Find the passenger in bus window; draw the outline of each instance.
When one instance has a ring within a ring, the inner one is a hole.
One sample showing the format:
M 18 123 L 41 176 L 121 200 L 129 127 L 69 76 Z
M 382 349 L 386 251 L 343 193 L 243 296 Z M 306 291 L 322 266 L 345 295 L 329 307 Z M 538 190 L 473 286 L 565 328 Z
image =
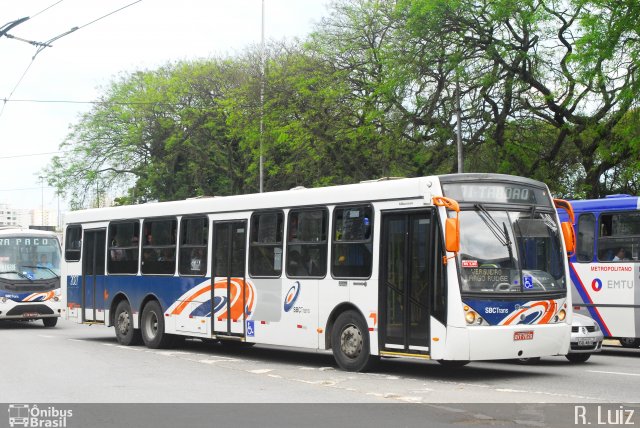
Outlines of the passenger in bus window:
M 110 250 L 110 256 L 112 261 L 121 261 L 126 260 L 126 254 L 124 250 L 119 248 L 115 248 Z M 121 246 L 120 240 L 119 240 L 117 236 L 113 239 L 111 246 L 112 245 L 113 247 L 117 247 Z
M 190 263 L 190 267 L 191 271 L 198 272 L 200 272 L 202 264 L 202 249 L 198 248 L 196 248 L 192 250 Z
M 626 252 L 624 248 L 622 247 L 620 247 L 617 251 L 615 255 L 612 260 L 613 261 L 619 261 L 626 260 Z

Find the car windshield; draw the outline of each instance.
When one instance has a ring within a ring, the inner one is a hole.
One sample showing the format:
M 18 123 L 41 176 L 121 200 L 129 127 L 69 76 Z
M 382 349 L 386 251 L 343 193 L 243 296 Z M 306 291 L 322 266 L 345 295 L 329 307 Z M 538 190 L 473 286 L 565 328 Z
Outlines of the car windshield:
M 559 228 L 552 214 L 537 212 L 533 209 L 528 212 L 510 212 L 502 210 L 487 210 L 481 205 L 476 205 L 474 210 L 460 212 L 461 236 L 461 247 L 458 256 L 461 275 L 461 287 L 463 292 L 506 293 L 556 292 L 566 290 L 564 270 L 564 255 L 559 234 Z
M 60 274 L 60 247 L 56 237 L 12 236 L 0 238 L 0 280 L 9 280 L 15 284 L 28 284 L 33 281 L 57 278 Z

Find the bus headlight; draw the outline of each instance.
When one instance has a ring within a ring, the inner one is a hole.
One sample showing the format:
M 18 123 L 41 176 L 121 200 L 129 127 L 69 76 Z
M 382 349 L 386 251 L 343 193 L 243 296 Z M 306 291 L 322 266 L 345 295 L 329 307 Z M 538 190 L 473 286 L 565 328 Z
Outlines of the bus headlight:
M 465 319 L 468 324 L 472 324 L 476 321 L 477 315 L 474 311 L 471 310 L 465 313 Z
M 564 309 L 562 309 L 558 312 L 557 316 L 559 321 L 564 321 L 566 317 L 566 313 Z

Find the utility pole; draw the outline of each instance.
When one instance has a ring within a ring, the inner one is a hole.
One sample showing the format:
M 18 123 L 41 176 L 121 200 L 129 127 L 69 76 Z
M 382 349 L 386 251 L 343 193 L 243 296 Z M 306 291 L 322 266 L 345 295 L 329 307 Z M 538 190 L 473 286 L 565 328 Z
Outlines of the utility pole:
M 264 31 L 265 4 L 263 0 L 262 0 L 261 17 L 261 39 L 260 62 L 261 60 L 260 69 L 260 134 L 259 151 L 260 155 L 259 162 L 259 173 L 260 177 L 259 190 L 261 194 L 264 189 L 263 153 L 263 142 L 264 120 L 264 92 L 265 58 Z
M 44 176 L 40 176 L 41 186 L 41 226 L 44 226 L 44 179 L 45 177 Z
M 460 90 L 459 80 L 456 78 L 456 105 L 457 127 L 457 165 L 458 163 L 457 172 L 459 173 L 463 173 L 463 153 L 462 136 L 461 113 Z

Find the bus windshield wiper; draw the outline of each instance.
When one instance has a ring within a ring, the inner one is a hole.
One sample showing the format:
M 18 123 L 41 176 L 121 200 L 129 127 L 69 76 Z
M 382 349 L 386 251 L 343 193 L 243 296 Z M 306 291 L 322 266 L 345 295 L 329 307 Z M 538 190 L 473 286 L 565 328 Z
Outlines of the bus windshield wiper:
M 515 268 L 516 264 L 513 255 L 512 241 L 510 239 L 506 223 L 502 221 L 502 228 L 495 219 L 486 209 L 482 204 L 475 204 L 474 207 L 479 211 L 479 216 L 500 243 L 507 248 L 510 263 Z
M 53 274 L 55 278 L 59 278 L 60 276 L 57 274 L 51 269 L 47 267 L 43 266 L 39 266 L 23 265 L 23 267 L 30 268 L 45 269 L 49 271 Z
M 503 221 L 503 229 L 500 226 L 491 214 L 480 204 L 475 204 L 474 207 L 479 211 L 479 216 L 494 235 L 502 245 L 510 248 L 511 244 L 506 225 Z
M 14 270 L 10 270 L 12 271 L 4 271 L 0 272 L 0 275 L 5 274 L 15 274 L 19 276 L 20 278 L 27 279 L 30 281 L 34 281 L 30 277 L 21 272 Z M 1 279 L 8 280 L 5 278 L 0 278 Z

